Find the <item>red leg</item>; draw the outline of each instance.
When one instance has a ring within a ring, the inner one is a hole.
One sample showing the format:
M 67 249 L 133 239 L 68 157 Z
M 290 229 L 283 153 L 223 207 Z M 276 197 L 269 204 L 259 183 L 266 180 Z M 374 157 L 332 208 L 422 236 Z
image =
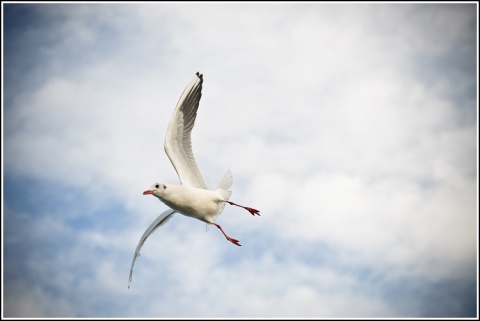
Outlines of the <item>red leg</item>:
M 249 207 L 242 206 L 230 201 L 225 201 L 228 203 L 231 205 L 232 205 L 236 206 L 241 207 L 247 210 L 254 216 L 255 216 L 255 214 L 259 216 L 260 216 L 259 212 L 260 211 Z
M 236 245 L 241 246 L 239 243 L 239 241 L 230 237 L 227 235 L 226 234 L 221 227 L 221 226 L 215 223 L 213 223 L 215 226 L 219 228 L 226 238 L 226 239 Z

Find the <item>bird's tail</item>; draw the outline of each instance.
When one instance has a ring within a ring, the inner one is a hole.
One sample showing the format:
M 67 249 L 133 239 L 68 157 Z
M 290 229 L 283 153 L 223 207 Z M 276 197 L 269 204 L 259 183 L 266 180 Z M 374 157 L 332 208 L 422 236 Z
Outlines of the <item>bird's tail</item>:
M 219 183 L 216 189 L 216 191 L 220 193 L 221 194 L 224 201 L 228 201 L 232 193 L 232 191 L 228 190 L 231 188 L 233 181 L 232 173 L 229 169 Z M 217 214 L 214 216 L 217 216 L 221 214 L 225 206 L 225 202 L 221 202 L 219 205 L 219 210 Z M 207 229 L 208 231 L 209 224 L 207 224 Z
M 220 191 L 225 200 L 229 200 L 230 197 L 232 193 L 229 189 L 231 188 L 233 181 L 232 173 L 229 169 L 219 183 L 216 189 L 216 190 Z

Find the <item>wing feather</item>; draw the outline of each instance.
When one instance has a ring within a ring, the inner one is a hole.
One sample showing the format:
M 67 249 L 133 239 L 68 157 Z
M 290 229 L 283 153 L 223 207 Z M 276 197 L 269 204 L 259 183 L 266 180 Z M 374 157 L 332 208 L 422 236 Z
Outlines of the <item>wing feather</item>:
M 164 224 L 176 213 L 174 210 L 170 209 L 164 212 L 158 217 L 154 221 L 146 230 L 142 236 L 136 248 L 133 258 L 131 266 L 128 284 L 128 288 L 129 288 L 131 283 L 133 271 L 133 268 L 136 260 L 139 255 L 140 257 L 140 251 L 147 238 L 158 228 Z
M 194 126 L 198 108 L 202 93 L 203 75 L 197 72 L 191 82 L 187 85 L 180 98 L 168 126 L 164 146 L 166 152 L 179 177 L 182 184 L 199 188 L 207 188 L 197 164 L 192 150 L 191 137 L 191 132 Z

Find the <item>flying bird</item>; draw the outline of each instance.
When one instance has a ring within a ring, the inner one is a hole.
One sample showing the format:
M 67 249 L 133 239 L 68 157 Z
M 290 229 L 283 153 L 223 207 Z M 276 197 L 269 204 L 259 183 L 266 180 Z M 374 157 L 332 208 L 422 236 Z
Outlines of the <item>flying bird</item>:
M 230 188 L 233 180 L 230 170 L 227 171 L 215 190 L 209 190 L 206 185 L 193 155 L 191 141 L 191 133 L 193 129 L 202 92 L 203 76 L 197 72 L 183 92 L 169 121 L 164 144 L 165 151 L 176 171 L 180 180 L 181 184 L 173 184 L 155 183 L 147 190 L 142 195 L 152 195 L 156 197 L 170 208 L 159 216 L 154 221 L 146 230 L 140 239 L 135 251 L 131 265 L 128 287 L 131 283 L 134 264 L 146 239 L 158 228 L 170 220 L 176 212 L 203 221 L 208 225 L 214 225 L 222 232 L 226 239 L 236 245 L 241 246 L 238 240 L 227 235 L 220 225 L 216 223 L 216 219 L 224 209 L 226 203 L 246 209 L 254 216 L 260 215 L 258 210 L 229 201 L 231 194 Z

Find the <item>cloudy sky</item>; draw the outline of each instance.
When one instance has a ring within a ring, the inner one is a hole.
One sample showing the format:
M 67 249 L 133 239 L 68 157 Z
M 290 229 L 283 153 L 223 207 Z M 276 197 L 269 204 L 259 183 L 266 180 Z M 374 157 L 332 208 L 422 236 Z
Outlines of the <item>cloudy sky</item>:
M 382 317 L 474 317 L 477 313 L 477 94 L 476 89 L 477 5 L 471 4 L 174 3 L 138 4 L 3 4 L 3 203 L 3 314 L 7 317 L 273 317 L 279 318 Z M 239 208 L 228 205 L 217 221 L 229 235 L 240 240 L 242 247 L 233 246 L 215 227 L 206 232 L 204 223 L 178 214 L 148 239 L 135 266 L 131 289 L 127 289 L 129 270 L 135 247 L 147 226 L 168 207 L 142 192 L 155 182 L 178 183 L 177 176 L 162 147 L 168 120 L 183 90 L 197 70 L 204 74 L 203 94 L 193 134 L 193 150 L 208 187 L 214 188 L 228 168 L 234 176 L 232 201 L 261 210 L 258 218 Z

